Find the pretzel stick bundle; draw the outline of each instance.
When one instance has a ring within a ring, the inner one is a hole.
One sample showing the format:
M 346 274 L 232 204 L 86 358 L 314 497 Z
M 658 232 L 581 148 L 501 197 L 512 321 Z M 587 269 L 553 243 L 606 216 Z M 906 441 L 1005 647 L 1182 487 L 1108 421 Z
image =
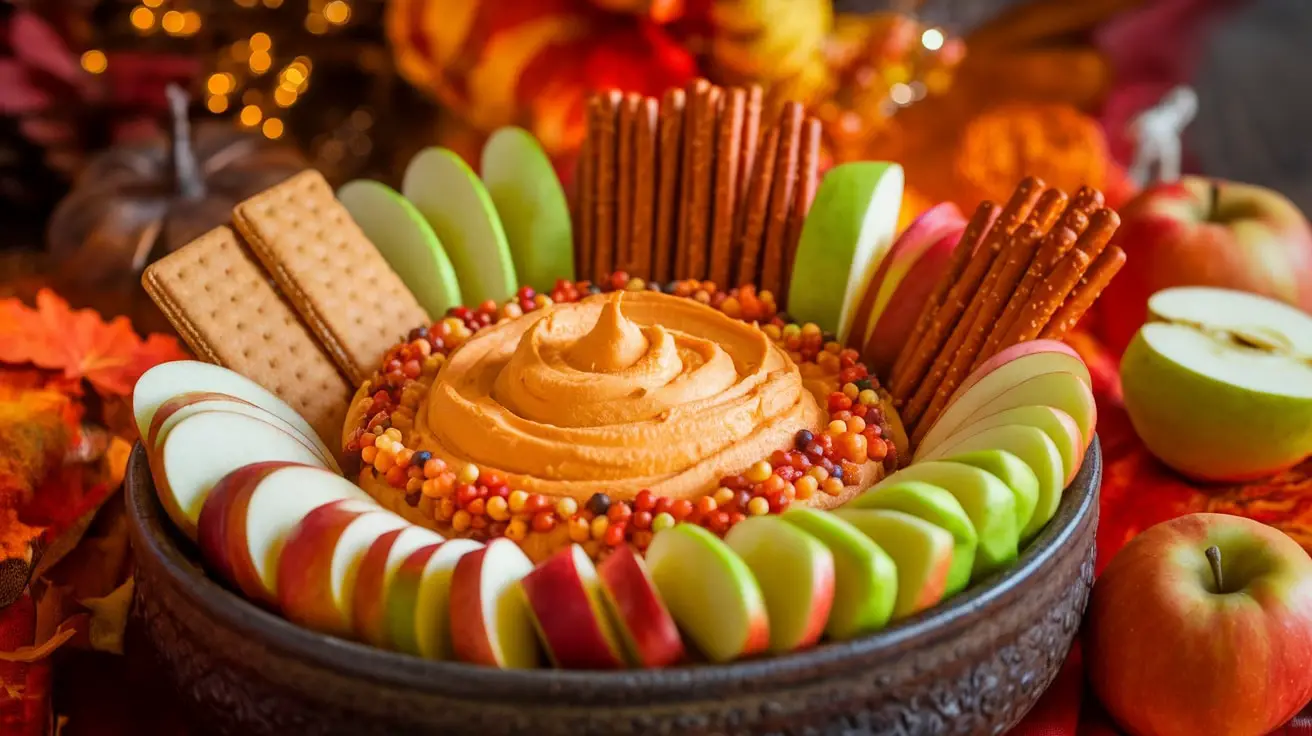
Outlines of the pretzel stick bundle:
M 655 236 L 652 248 L 652 269 L 650 277 L 662 281 L 673 279 L 673 260 L 679 235 L 678 225 L 683 207 L 680 198 L 682 170 L 683 125 L 687 101 L 684 89 L 671 89 L 664 94 L 659 110 L 657 153 L 659 161 L 656 198 Z
M 935 312 L 921 338 L 912 350 L 904 369 L 891 385 L 890 391 L 895 400 L 905 400 L 911 397 L 950 335 L 957 321 L 968 306 L 968 300 L 980 286 L 1007 237 L 1026 219 L 1040 198 L 1044 182 L 1034 177 L 1029 177 L 1019 184 L 993 226 L 984 237 L 982 243 L 971 253 L 959 279 L 953 283 Z
M 1125 263 L 1127 254 L 1118 246 L 1111 246 L 1102 252 L 1075 289 L 1067 298 L 1060 309 L 1055 313 L 1039 335 L 1040 339 L 1062 340 L 1080 320 Z

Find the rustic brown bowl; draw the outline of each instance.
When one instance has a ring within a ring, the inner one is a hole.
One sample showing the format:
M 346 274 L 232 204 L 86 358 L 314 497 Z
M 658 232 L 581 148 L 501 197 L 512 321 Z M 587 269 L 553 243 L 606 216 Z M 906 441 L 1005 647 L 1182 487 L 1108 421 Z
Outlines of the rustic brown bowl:
M 128 468 L 127 489 L 137 569 L 135 610 L 167 676 L 202 727 L 220 733 L 277 735 L 438 733 L 483 736 L 520 733 L 547 736 L 638 734 L 999 734 L 1017 723 L 1054 679 L 1075 636 L 1092 583 L 1102 453 L 1096 440 L 1052 521 L 1012 566 L 936 607 L 863 639 L 820 646 L 803 652 L 724 665 L 618 672 L 556 671 L 504 671 L 449 662 L 428 661 L 314 633 L 254 606 L 203 574 L 193 545 L 175 533 L 158 504 L 142 447 L 135 448 Z

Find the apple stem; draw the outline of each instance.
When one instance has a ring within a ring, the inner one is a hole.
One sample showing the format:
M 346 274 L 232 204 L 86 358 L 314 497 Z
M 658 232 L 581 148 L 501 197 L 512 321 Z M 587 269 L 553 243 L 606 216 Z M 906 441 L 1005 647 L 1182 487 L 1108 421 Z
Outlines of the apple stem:
M 1219 204 L 1219 184 L 1215 181 L 1211 181 L 1209 189 L 1209 210 L 1207 220 L 1211 221 L 1215 218 Z
M 1221 561 L 1221 552 L 1217 546 L 1211 545 L 1205 551 L 1205 555 L 1209 561 L 1216 585 L 1216 592 L 1220 594 L 1224 593 L 1222 568 Z

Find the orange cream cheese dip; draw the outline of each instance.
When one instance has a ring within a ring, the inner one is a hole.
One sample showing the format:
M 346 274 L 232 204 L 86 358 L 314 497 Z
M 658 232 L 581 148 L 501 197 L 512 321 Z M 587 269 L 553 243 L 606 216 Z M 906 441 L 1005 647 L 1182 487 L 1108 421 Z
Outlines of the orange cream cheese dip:
M 653 532 L 680 521 L 693 521 L 721 534 L 746 516 L 780 512 L 794 503 L 830 508 L 871 486 L 897 465 L 896 418 L 851 352 L 825 342 L 815 326 L 748 323 L 696 299 L 645 289 L 619 289 L 574 300 L 518 299 L 531 309 L 479 308 L 500 317 L 495 324 L 471 310 L 461 309 L 390 350 L 381 371 L 359 388 L 346 421 L 345 450 L 361 460 L 359 484 L 380 502 L 414 522 L 452 536 L 513 538 L 537 561 L 572 540 L 595 556 L 624 542 L 644 549 Z

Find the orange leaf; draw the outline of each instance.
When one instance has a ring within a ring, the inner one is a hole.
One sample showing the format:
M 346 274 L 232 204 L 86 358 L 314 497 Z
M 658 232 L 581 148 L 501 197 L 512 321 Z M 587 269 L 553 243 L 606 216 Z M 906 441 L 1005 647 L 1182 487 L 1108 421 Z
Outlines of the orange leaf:
M 167 336 L 153 335 L 143 341 L 133 330 L 129 321 L 123 316 L 106 322 L 93 310 L 72 310 L 67 302 L 51 291 L 43 289 L 37 293 L 35 310 L 13 300 L 0 300 L 0 362 L 19 364 L 30 363 L 40 368 L 62 372 L 65 378 L 75 380 L 85 379 L 102 394 L 112 396 L 129 395 L 136 380 L 144 371 L 158 363 L 187 357 L 175 339 Z

